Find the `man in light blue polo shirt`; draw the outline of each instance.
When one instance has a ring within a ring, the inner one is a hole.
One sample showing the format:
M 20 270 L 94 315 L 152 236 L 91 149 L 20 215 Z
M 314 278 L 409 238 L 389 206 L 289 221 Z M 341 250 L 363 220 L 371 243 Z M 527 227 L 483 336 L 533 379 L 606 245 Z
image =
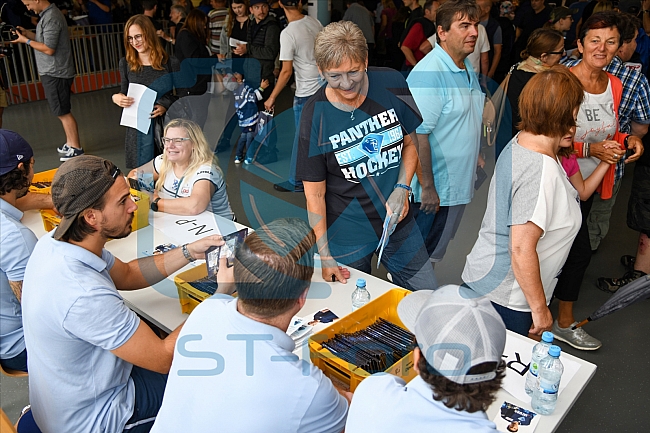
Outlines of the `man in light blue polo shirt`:
M 139 259 L 124 263 L 103 248 L 108 239 L 119 239 L 129 235 L 134 212 L 137 206 L 131 198 L 126 179 L 112 162 L 95 156 L 82 155 L 62 164 L 55 175 L 52 185 L 52 199 L 62 218 L 57 229 L 43 236 L 36 245 L 25 272 L 23 296 L 23 323 L 28 357 L 30 402 L 34 419 L 43 432 L 117 432 L 140 433 L 149 431 L 160 406 L 175 343 L 180 327 L 162 340 L 126 306 L 118 290 L 134 290 L 152 285 L 199 257 L 211 246 L 224 243 L 220 236 L 211 236 L 160 255 Z
M 27 142 L 17 133 L 4 129 L 0 129 L 0 325 L 0 363 L 4 369 L 27 371 L 27 356 L 23 334 L 21 301 L 23 280 L 26 265 L 37 241 L 33 232 L 21 223 L 22 213 L 16 206 L 17 199 L 26 195 L 33 176 L 33 151 Z
M 419 210 L 416 214 L 416 220 L 420 228 L 432 263 L 440 262 L 460 223 L 465 206 L 473 197 L 477 166 L 484 166 L 484 161 L 479 155 L 483 108 L 485 96 L 480 88 L 477 75 L 466 57 L 473 52 L 477 39 L 480 10 L 473 0 L 451 0 L 442 5 L 437 12 L 437 44 L 431 52 L 419 62 L 409 75 L 407 80 L 409 88 L 422 115 L 423 121 L 416 131 L 418 139 L 418 151 L 422 170 L 416 174 L 411 184 L 414 195 L 414 207 Z
M 506 340 L 506 326 L 488 298 L 477 298 L 467 286 L 447 285 L 435 291 L 421 290 L 407 296 L 398 304 L 398 315 L 405 326 L 415 335 L 418 345 L 413 351 L 414 369 L 419 375 L 407 384 L 397 376 L 381 373 L 365 379 L 356 389 L 347 420 L 346 433 L 367 433 L 423 432 L 450 433 L 466 432 L 479 433 L 496 433 L 496 424 L 489 420 L 485 412 L 495 398 L 505 374 L 505 363 L 502 358 Z
M 234 269 L 234 280 L 238 295 L 237 299 L 212 297 L 200 304 L 192 313 L 179 336 L 163 402 L 152 432 L 161 433 L 224 431 L 231 433 L 278 432 L 341 432 L 345 424 L 348 402 L 318 368 L 292 354 L 295 342 L 285 333 L 292 318 L 304 305 L 313 272 L 315 235 L 307 223 L 298 218 L 275 220 L 256 231 L 236 250 L 234 268 L 221 267 L 218 276 Z

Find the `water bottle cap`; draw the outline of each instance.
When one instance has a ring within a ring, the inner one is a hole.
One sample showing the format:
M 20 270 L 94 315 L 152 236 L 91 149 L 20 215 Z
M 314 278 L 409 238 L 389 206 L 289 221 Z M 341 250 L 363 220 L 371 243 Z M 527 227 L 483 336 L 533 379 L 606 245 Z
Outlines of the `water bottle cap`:
M 362 278 L 358 278 L 360 279 L 357 279 L 356 286 L 359 287 L 366 287 L 366 280 Z
M 548 354 L 553 357 L 559 357 L 561 352 L 561 348 L 560 347 L 555 345 L 551 345 L 549 349 Z
M 542 335 L 542 341 L 546 342 L 547 343 L 552 343 L 554 338 L 554 336 L 551 332 L 547 331 L 544 331 Z

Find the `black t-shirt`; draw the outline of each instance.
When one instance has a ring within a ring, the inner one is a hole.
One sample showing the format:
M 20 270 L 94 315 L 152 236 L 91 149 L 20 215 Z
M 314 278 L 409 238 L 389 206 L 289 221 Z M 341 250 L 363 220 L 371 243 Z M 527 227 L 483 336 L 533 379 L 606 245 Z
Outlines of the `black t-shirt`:
M 328 226 L 328 240 L 339 245 L 358 245 L 377 242 L 381 236 L 384 219 L 386 215 L 385 203 L 398 180 L 404 136 L 412 132 L 420 125 L 422 118 L 414 103 L 406 82 L 400 72 L 387 68 L 368 68 L 369 92 L 365 100 L 354 112 L 354 120 L 351 120 L 351 113 L 336 108 L 327 99 L 324 85 L 305 104 L 301 117 L 297 172 L 297 179 L 314 182 L 326 181 L 326 214 Z M 399 230 L 410 216 L 406 217 L 395 230 Z

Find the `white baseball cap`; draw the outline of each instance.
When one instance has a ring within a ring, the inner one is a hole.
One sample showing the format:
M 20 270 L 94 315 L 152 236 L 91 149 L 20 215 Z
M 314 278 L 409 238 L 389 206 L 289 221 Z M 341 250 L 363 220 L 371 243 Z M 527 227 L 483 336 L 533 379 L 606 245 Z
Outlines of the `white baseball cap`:
M 468 384 L 489 381 L 496 377 L 496 366 L 494 371 L 478 374 L 467 374 L 471 368 L 483 363 L 494 362 L 498 366 L 501 360 L 506 340 L 506 328 L 503 320 L 486 297 L 476 297 L 476 293 L 466 287 L 455 285 L 448 285 L 435 290 L 420 290 L 406 296 L 398 305 L 398 315 L 405 326 L 415 335 L 419 347 L 428 364 L 440 374 L 448 379 L 460 384 Z

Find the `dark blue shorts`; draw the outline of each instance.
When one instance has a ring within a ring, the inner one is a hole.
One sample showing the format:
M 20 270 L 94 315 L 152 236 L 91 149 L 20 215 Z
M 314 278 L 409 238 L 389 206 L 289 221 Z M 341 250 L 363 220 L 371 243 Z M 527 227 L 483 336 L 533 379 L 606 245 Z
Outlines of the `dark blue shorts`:
M 135 405 L 133 415 L 127 422 L 124 428 L 124 433 L 148 433 L 152 427 L 158 412 L 161 406 L 168 375 L 153 372 L 133 365 L 131 376 L 134 383 L 135 389 Z

